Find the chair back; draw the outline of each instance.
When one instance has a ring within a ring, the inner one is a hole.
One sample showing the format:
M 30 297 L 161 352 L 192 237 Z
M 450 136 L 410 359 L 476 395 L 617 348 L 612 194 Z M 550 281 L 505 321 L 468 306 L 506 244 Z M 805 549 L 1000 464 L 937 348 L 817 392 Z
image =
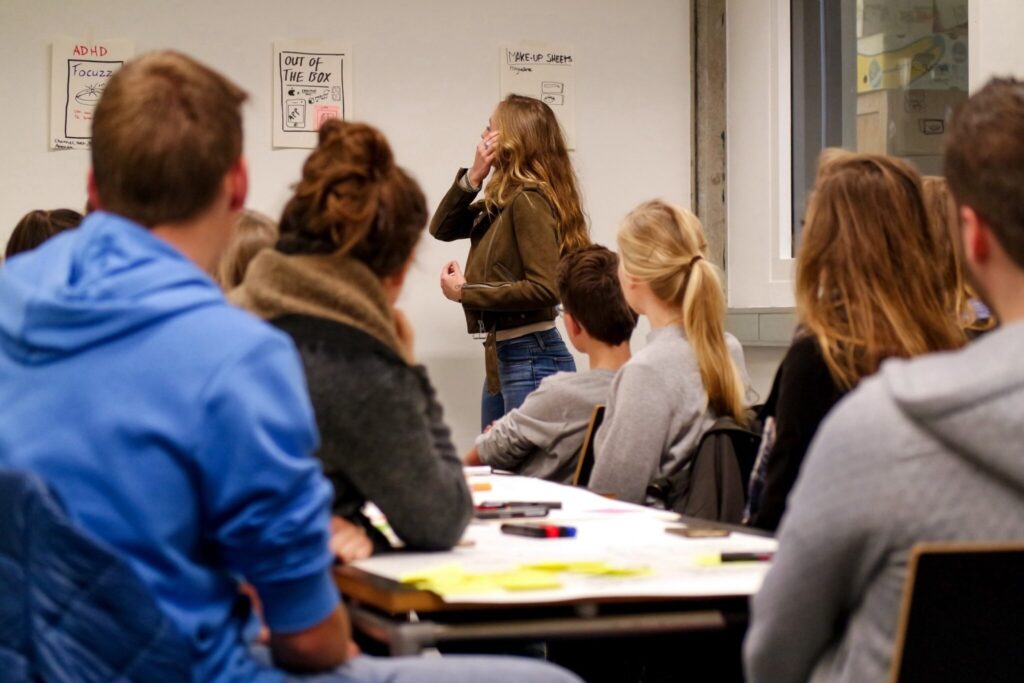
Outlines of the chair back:
M 597 430 L 603 420 L 606 406 L 602 405 L 596 405 L 593 410 L 577 460 L 577 464 L 571 485 L 584 487 L 588 484 L 594 464 L 594 438 Z
M 150 681 L 165 683 L 192 681 L 192 653 L 183 635 L 157 605 L 149 590 L 121 557 L 73 525 L 57 499 L 36 475 L 0 469 L 0 680 L 59 683 L 85 681 Z
M 1002 543 L 920 543 L 911 549 L 890 677 L 892 683 L 940 683 L 948 681 L 1018 682 L 1024 677 L 1024 634 L 1020 621 L 1024 612 L 1024 542 Z

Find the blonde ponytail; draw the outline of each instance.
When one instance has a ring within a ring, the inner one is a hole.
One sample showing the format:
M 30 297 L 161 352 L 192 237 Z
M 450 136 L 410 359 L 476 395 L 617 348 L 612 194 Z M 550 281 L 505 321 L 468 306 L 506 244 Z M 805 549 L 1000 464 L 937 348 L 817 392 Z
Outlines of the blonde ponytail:
M 726 310 L 722 285 L 715 268 L 706 258 L 707 242 L 700 222 L 691 212 L 661 200 L 653 200 L 641 204 L 628 215 L 618 235 L 618 242 L 624 268 L 629 274 L 646 283 L 660 300 L 681 308 L 683 329 L 694 350 L 710 409 L 720 416 L 729 416 L 741 423 L 745 422 L 744 387 L 742 377 L 727 347 L 724 330 Z
M 724 331 L 726 309 L 720 281 L 714 267 L 701 256 L 694 259 L 685 278 L 682 302 L 683 325 L 688 339 L 694 349 L 704 387 L 707 394 L 710 408 L 719 416 L 730 416 L 741 424 L 745 421 L 744 390 L 742 377 L 727 347 Z

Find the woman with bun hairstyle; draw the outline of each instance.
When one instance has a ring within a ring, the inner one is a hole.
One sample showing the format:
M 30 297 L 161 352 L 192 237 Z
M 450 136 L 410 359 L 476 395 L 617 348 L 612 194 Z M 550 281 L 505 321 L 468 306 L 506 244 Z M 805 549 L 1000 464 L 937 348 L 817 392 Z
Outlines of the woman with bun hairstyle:
M 322 441 L 318 455 L 335 489 L 334 514 L 361 526 L 372 539 L 375 551 L 390 548 L 388 541 L 361 513 L 364 502 L 371 501 L 385 514 L 392 529 L 407 547 L 426 550 L 450 548 L 459 540 L 472 515 L 472 502 L 455 448 L 425 369 L 414 361 L 412 330 L 405 316 L 395 306 L 428 215 L 423 194 L 417 183 L 394 162 L 389 145 L 381 133 L 368 125 L 332 120 L 320 127 L 318 145 L 303 165 L 302 176 L 282 214 L 276 248 L 261 251 L 249 265 L 242 285 L 231 293 L 231 299 L 291 335 L 301 355 Z
M 752 499 L 747 523 L 774 532 L 784 515 L 788 497 L 796 481 L 812 439 L 830 410 L 863 379 L 876 373 L 886 358 L 904 358 L 961 347 L 966 339 L 953 310 L 956 293 L 946 279 L 949 238 L 931 225 L 919 174 L 907 163 L 892 157 L 830 149 L 823 152 L 807 211 L 797 262 L 795 286 L 798 332 L 778 371 L 761 416 L 774 421 L 774 441 L 766 452 L 760 472 L 755 471 L 753 490 L 761 489 Z
M 617 236 L 620 257 L 619 276 L 625 299 L 634 311 L 648 318 L 651 327 L 646 346 L 621 368 L 613 381 L 605 418 L 596 436 L 595 463 L 588 487 L 595 491 L 614 494 L 618 499 L 640 504 L 649 503 L 646 492 L 651 480 L 669 473 L 691 456 L 700 439 L 718 416 L 730 416 L 742 425 L 746 420 L 745 412 L 749 384 L 741 344 L 725 330 L 725 299 L 715 266 L 707 260 L 707 243 L 701 223 L 690 211 L 661 200 L 652 200 L 638 206 L 626 218 Z
M 481 424 L 484 428 L 523 402 L 545 377 L 560 371 L 575 371 L 575 364 L 555 326 L 558 303 L 556 269 L 561 256 L 590 243 L 574 173 L 561 129 L 551 109 L 538 99 L 511 94 L 498 104 L 481 136 L 471 169 L 461 169 L 430 223 L 430 233 L 441 241 L 471 240 L 464 274 L 456 260 L 443 266 L 440 286 L 445 297 L 463 306 L 469 331 L 484 340 L 486 377 L 482 401 Z M 482 185 L 493 169 L 481 201 L 475 201 Z

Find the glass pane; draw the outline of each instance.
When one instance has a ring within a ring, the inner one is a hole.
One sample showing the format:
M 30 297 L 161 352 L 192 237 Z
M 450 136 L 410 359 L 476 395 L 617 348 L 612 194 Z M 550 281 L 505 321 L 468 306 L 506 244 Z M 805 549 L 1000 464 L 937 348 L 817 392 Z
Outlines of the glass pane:
M 797 249 L 807 193 L 813 183 L 817 155 L 823 147 L 838 146 L 857 151 L 893 155 L 910 161 L 925 175 L 941 175 L 944 134 L 956 106 L 968 96 L 968 0 L 791 0 L 793 82 L 793 251 Z

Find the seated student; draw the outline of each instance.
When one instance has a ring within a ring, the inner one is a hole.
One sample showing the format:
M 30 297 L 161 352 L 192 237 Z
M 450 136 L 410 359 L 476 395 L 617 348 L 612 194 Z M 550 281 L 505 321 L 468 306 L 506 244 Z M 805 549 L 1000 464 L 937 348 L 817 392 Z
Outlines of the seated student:
M 617 236 L 620 255 L 619 276 L 625 299 L 633 310 L 649 319 L 652 330 L 643 349 L 619 370 L 613 382 L 604 421 L 596 436 L 595 463 L 588 487 L 594 491 L 614 494 L 619 500 L 645 504 L 647 487 L 656 476 L 667 474 L 691 456 L 701 437 L 718 416 L 728 415 L 743 423 L 747 380 L 742 348 L 733 336 L 725 332 L 725 301 L 716 269 L 706 258 L 706 241 L 700 221 L 689 211 L 657 199 L 640 205 L 628 215 Z
M 69 209 L 57 209 L 53 210 L 33 210 L 28 213 L 18 222 L 9 239 L 5 251 L 5 260 L 17 254 L 33 249 L 60 232 L 77 227 L 83 221 L 83 216 L 76 211 Z
M 430 550 L 451 548 L 460 538 L 472 515 L 472 500 L 441 409 L 424 367 L 414 362 L 412 329 L 403 313 L 395 307 L 427 218 L 425 198 L 417 183 L 395 164 L 389 145 L 381 133 L 368 125 L 331 120 L 320 128 L 318 145 L 304 164 L 302 177 L 282 214 L 278 247 L 260 252 L 249 266 L 243 285 L 231 293 L 231 299 L 289 334 L 300 350 L 322 440 L 318 454 L 335 489 L 333 513 L 363 527 L 372 536 L 377 552 L 391 548 L 386 538 L 364 516 L 360 509 L 370 500 L 384 513 L 392 530 L 408 547 Z
M 595 405 L 606 403 L 612 380 L 616 372 L 630 357 L 629 341 L 636 324 L 636 315 L 624 301 L 617 277 L 618 259 L 614 253 L 602 246 L 592 245 L 569 253 L 561 259 L 556 276 L 560 299 L 563 303 L 565 326 L 570 341 L 577 350 L 589 356 L 590 372 L 562 372 L 545 378 L 538 389 L 528 395 L 524 403 L 494 423 L 489 430 L 477 438 L 475 446 L 465 457 L 466 464 L 481 464 L 563 483 L 572 483 L 579 452 Z
M 765 583 L 752 601 L 752 619 L 745 646 L 746 678 L 752 683 L 879 681 L 888 679 L 909 549 L 919 541 L 1024 539 L 1024 376 L 1024 104 L 1024 82 L 995 79 L 960 106 L 946 135 L 945 171 L 963 220 L 964 259 L 971 274 L 1004 325 L 960 350 L 909 360 L 889 360 L 877 375 L 862 382 L 825 420 L 806 460 L 779 532 L 779 548 Z M 924 252 L 905 268 L 923 268 Z M 926 280 L 933 278 L 927 270 L 918 273 Z
M 354 655 L 347 616 L 332 579 L 327 532 L 331 489 L 312 454 L 318 437 L 297 354 L 288 337 L 227 303 L 207 273 L 218 261 L 248 191 L 240 107 L 247 95 L 223 77 L 177 52 L 156 52 L 129 61 L 110 80 L 93 116 L 89 193 L 96 210 L 75 233 L 51 241 L 0 269 L 0 460 L 0 467 L 37 473 L 60 496 L 73 523 L 125 559 L 190 645 L 193 681 L 250 682 L 293 680 L 314 672 L 316 681 L 478 681 L 487 676 L 504 680 L 565 680 L 560 672 L 519 660 L 377 659 Z M 269 650 L 246 641 L 253 622 L 238 594 L 242 579 L 256 588 L 269 630 Z
M 957 206 L 946 179 L 940 176 L 925 176 L 923 180 L 924 199 L 938 240 L 943 240 L 946 286 L 947 291 L 952 292 L 952 307 L 956 317 L 968 338 L 973 339 L 997 326 L 997 320 L 981 300 L 965 274 L 960 236 L 960 220 Z
M 774 531 L 778 526 L 808 448 L 822 420 L 841 398 L 864 378 L 875 373 L 887 357 L 907 357 L 960 347 L 965 339 L 949 310 L 953 292 L 944 279 L 945 241 L 934 239 L 917 172 L 909 164 L 891 157 L 827 150 L 822 156 L 797 259 L 796 288 L 798 332 L 777 373 L 761 416 L 775 419 L 775 438 L 765 461 L 760 495 L 752 497 L 748 524 Z
M 241 214 L 236 225 L 235 232 L 221 259 L 213 273 L 214 278 L 224 291 L 229 291 L 241 284 L 250 262 L 263 249 L 273 247 L 278 237 L 278 226 L 272 219 L 257 211 L 246 209 Z

